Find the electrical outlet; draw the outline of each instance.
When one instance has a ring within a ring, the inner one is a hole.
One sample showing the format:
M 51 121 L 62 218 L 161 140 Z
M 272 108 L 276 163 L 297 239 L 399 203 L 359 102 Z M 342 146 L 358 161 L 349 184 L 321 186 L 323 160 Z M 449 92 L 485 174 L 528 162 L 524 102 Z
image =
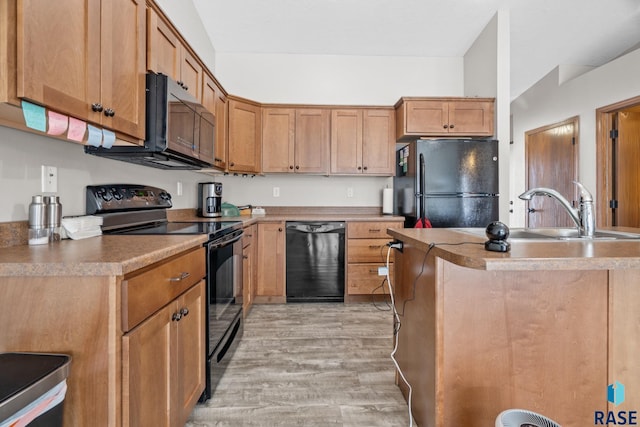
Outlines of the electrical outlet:
M 58 181 L 57 167 L 51 166 L 41 165 L 41 191 L 44 193 L 57 193 L 57 179 Z
M 181 181 L 177 181 L 176 190 L 177 196 L 182 196 L 183 194 L 183 185 Z
M 278 187 L 273 187 L 273 197 L 280 197 L 280 188 Z
M 348 187 L 347 190 L 347 197 L 349 198 L 353 198 L 354 196 L 354 192 L 352 187 Z

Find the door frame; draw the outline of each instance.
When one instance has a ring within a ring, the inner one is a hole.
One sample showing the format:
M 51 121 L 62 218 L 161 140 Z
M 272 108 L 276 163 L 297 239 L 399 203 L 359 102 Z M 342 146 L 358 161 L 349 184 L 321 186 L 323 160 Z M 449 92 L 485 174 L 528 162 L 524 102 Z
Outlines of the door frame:
M 597 184 L 596 207 L 596 213 L 597 227 L 611 227 L 613 222 L 612 213 L 609 207 L 609 202 L 613 186 L 612 179 L 612 147 L 609 142 L 610 138 L 609 136 L 613 126 L 612 117 L 614 113 L 634 107 L 640 106 L 640 96 L 625 100 L 596 109 L 596 178 Z
M 525 131 L 525 188 L 530 190 L 529 179 L 529 161 L 528 148 L 530 141 L 530 136 L 537 133 L 543 132 L 550 129 L 571 124 L 574 126 L 574 136 L 575 140 L 573 153 L 574 173 L 574 180 L 578 182 L 579 176 L 579 122 L 580 124 L 579 116 L 573 116 L 562 121 L 547 125 L 542 126 L 531 130 Z M 525 209 L 525 225 L 529 227 L 529 215 L 527 215 Z M 574 201 L 578 193 L 576 188 L 574 188 Z

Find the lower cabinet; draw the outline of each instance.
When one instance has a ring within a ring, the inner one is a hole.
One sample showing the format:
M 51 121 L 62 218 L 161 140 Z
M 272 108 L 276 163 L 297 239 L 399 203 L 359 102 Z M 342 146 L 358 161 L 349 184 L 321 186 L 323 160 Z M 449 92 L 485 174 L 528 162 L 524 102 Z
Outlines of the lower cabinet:
M 386 275 L 380 275 L 379 267 L 385 267 L 388 248 L 386 245 L 391 239 L 386 230 L 393 227 L 402 228 L 403 222 L 387 221 L 370 221 L 356 222 L 348 222 L 347 229 L 347 281 L 346 302 L 351 297 L 369 296 L 373 294 L 388 294 L 389 290 L 385 281 Z M 390 275 L 393 279 L 393 251 L 389 261 Z
M 180 426 L 184 425 L 204 388 L 205 356 L 204 339 L 205 315 L 204 311 L 205 295 L 205 281 L 199 283 L 177 298 L 123 337 L 123 396 L 128 396 L 123 402 L 123 411 L 124 425 L 135 426 L 149 425 L 160 426 Z
M 254 301 L 256 284 L 256 270 L 255 266 L 257 257 L 256 250 L 257 225 L 255 224 L 244 228 L 243 241 L 243 260 L 242 264 L 243 268 L 242 274 L 243 290 L 243 317 L 247 316 Z
M 285 221 L 280 222 L 264 223 L 258 224 L 257 273 L 256 294 L 254 302 L 259 303 L 282 303 L 286 302 L 286 288 L 285 284 L 286 278 L 286 257 L 285 248 L 286 240 Z

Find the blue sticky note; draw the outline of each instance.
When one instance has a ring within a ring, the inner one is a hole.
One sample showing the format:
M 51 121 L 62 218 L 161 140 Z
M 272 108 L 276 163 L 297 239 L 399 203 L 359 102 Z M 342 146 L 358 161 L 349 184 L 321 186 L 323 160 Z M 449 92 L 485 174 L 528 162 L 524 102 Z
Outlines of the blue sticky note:
M 102 130 L 99 128 L 95 127 L 91 125 L 87 125 L 88 131 L 88 144 L 92 146 L 98 147 L 101 145 L 102 141 Z
M 37 130 L 42 132 L 46 132 L 46 115 L 45 108 L 31 103 L 26 101 L 22 100 L 22 108 L 23 114 L 25 121 L 26 126 L 32 129 Z

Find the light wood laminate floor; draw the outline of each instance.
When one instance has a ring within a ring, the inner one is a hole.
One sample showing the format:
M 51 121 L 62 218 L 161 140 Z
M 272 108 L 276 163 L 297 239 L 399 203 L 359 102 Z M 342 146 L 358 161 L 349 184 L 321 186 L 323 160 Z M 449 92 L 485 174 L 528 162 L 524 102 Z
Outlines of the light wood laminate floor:
M 407 405 L 394 381 L 394 367 L 390 357 L 392 346 L 392 315 L 390 311 L 381 311 L 371 304 L 314 303 L 306 304 L 255 305 L 244 323 L 244 335 L 212 398 L 203 404 L 198 404 L 187 423 L 188 427 L 231 426 L 409 426 Z M 379 308 L 387 308 L 383 302 Z

